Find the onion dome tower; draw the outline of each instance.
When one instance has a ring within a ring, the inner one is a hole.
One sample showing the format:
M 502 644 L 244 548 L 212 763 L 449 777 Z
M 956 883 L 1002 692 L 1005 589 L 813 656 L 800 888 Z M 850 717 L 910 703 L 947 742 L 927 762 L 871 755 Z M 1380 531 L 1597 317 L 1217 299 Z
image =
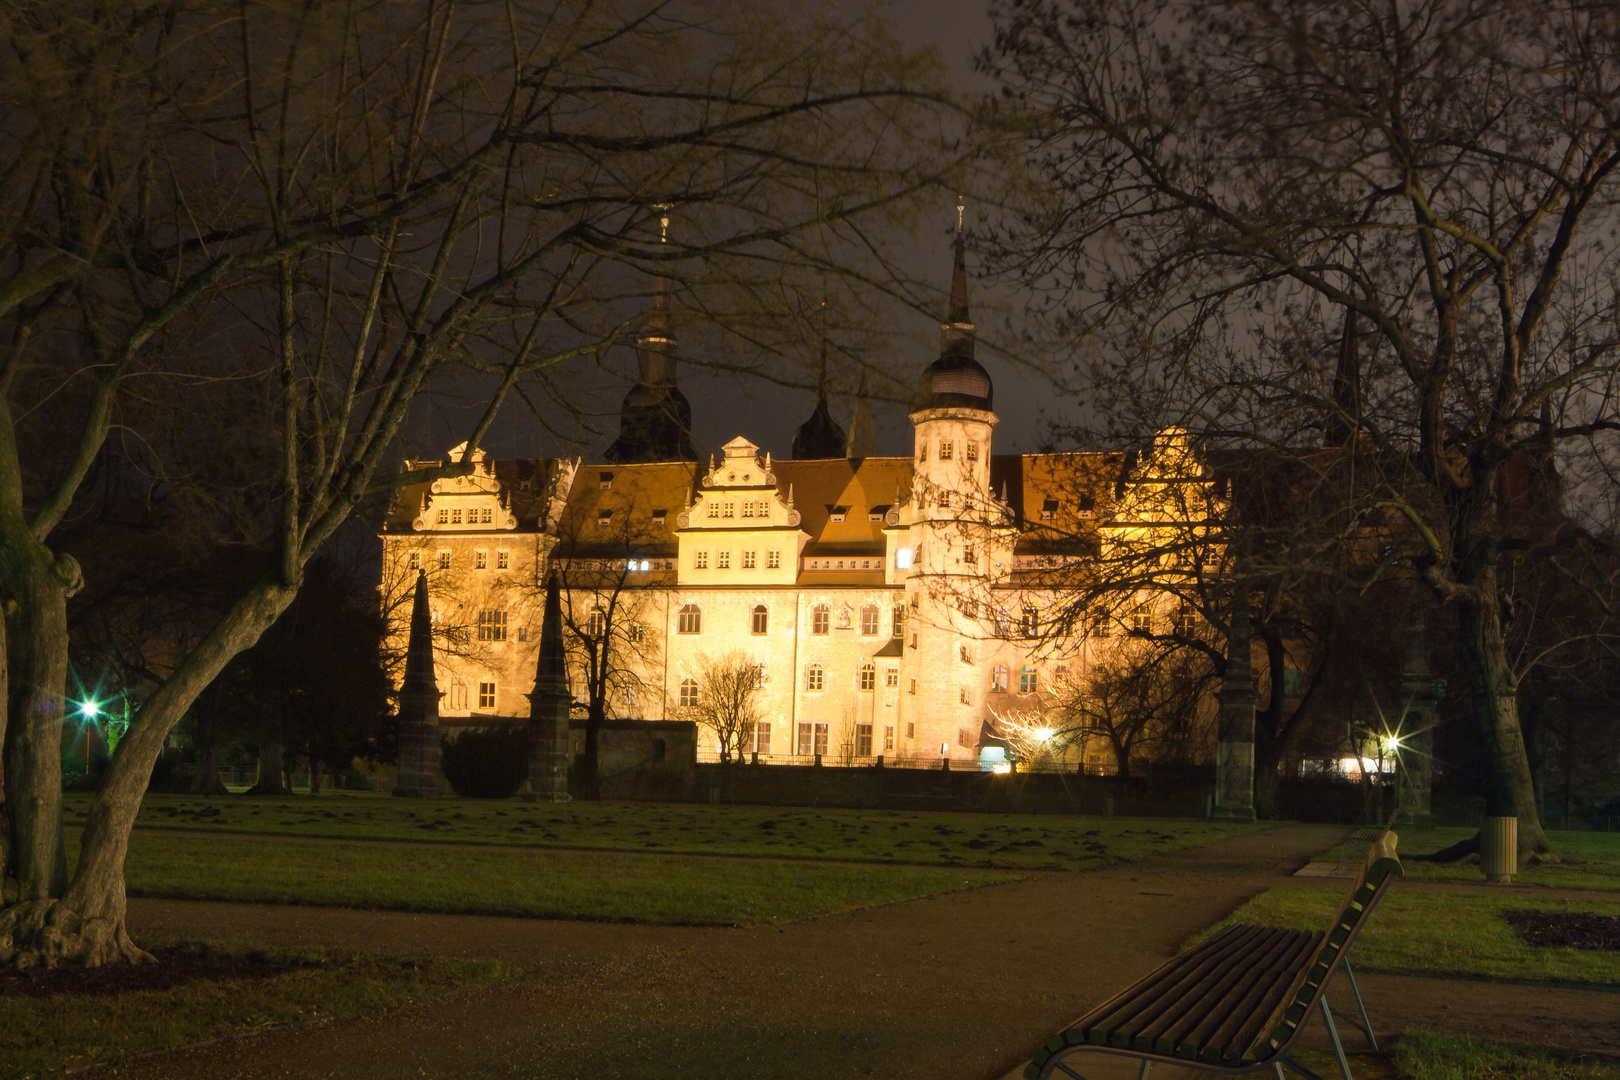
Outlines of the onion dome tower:
M 821 350 L 820 370 L 818 378 L 816 404 L 809 418 L 796 429 L 792 442 L 792 456 L 795 460 L 840 458 L 846 455 L 847 437 L 845 431 L 832 417 L 827 400 L 827 365 L 826 338 L 824 329 Z
M 677 385 L 677 340 L 672 327 L 671 282 L 665 274 L 658 275 L 652 310 L 646 314 L 636 346 L 639 366 L 639 379 L 626 395 L 621 406 L 620 434 L 603 455 L 610 463 L 633 463 L 667 461 L 698 461 L 691 439 L 691 405 Z M 665 232 L 660 243 L 667 243 L 668 217 L 660 219 Z

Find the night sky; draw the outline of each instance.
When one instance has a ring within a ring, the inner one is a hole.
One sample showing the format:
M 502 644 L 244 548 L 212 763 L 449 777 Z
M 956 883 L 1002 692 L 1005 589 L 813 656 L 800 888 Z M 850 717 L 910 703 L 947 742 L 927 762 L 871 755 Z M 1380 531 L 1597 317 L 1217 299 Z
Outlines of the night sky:
M 1046 422 L 1063 408 L 1043 380 L 998 355 L 998 338 L 1010 342 L 1021 304 L 1019 292 L 975 276 L 977 260 L 970 241 L 968 256 L 972 311 L 978 330 L 978 357 L 994 379 L 996 413 L 1000 419 L 995 438 L 996 452 L 1029 451 L 1040 446 Z M 694 442 L 704 454 L 740 434 L 780 457 L 789 453 L 793 429 L 811 414 L 814 393 L 733 379 L 683 364 L 679 382 L 693 405 Z M 990 40 L 991 26 L 984 0 L 905 0 L 889 5 L 888 14 L 900 39 L 915 48 L 935 48 L 964 93 L 989 93 L 993 84 L 973 70 L 972 54 Z M 632 350 L 623 347 L 613 359 L 617 375 L 597 375 L 588 405 L 600 435 L 582 448 L 546 435 L 524 405 L 507 406 L 484 443 L 496 456 L 571 455 L 582 453 L 594 462 L 617 432 L 618 406 L 636 366 Z M 941 204 L 938 228 L 908 243 L 905 258 L 908 271 L 939 289 L 939 313 L 930 320 L 915 314 L 901 330 L 899 351 L 884 361 L 911 382 L 938 356 L 938 321 L 943 315 L 950 268 L 950 245 L 955 217 L 954 205 Z M 464 438 L 474 423 L 471 404 L 480 394 L 468 393 L 465 408 L 443 400 L 423 404 L 410 452 L 436 456 Z M 909 454 L 911 437 L 903 403 L 882 400 L 874 403 L 879 454 Z M 847 428 L 852 401 L 841 394 L 831 402 L 834 418 Z M 976 211 L 970 196 L 966 218 L 971 237 Z

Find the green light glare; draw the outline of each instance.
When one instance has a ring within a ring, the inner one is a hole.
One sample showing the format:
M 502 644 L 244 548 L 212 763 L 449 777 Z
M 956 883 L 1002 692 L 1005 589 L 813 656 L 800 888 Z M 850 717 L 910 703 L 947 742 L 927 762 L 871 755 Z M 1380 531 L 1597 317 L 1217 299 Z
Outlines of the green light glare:
M 88 720 L 94 720 L 102 711 L 100 703 L 93 700 L 87 700 L 80 703 L 80 712 L 83 717 Z

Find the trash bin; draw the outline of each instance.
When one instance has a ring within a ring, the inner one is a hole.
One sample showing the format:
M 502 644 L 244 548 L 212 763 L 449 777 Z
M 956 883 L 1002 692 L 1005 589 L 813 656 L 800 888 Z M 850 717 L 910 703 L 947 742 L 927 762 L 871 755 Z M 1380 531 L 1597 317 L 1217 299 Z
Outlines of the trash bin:
M 1481 863 L 1487 882 L 1511 883 L 1511 878 L 1517 871 L 1517 817 L 1484 817 L 1481 831 Z

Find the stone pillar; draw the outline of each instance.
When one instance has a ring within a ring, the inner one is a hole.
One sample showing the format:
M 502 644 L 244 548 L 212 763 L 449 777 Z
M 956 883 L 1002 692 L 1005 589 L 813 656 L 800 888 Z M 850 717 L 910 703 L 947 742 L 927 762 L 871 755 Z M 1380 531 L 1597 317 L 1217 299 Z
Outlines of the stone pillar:
M 1256 715 L 1251 656 L 1252 633 L 1248 605 L 1248 583 L 1246 579 L 1236 584 L 1228 643 L 1225 673 L 1219 696 L 1216 792 L 1211 820 L 1253 822 L 1256 818 L 1254 795 L 1254 746 Z
M 419 572 L 413 603 L 405 669 L 398 713 L 398 776 L 393 795 L 414 798 L 436 798 L 441 794 L 440 773 L 439 691 L 434 670 L 431 618 L 425 572 Z
M 1395 734 L 1400 805 L 1398 821 L 1426 827 L 1432 824 L 1432 752 L 1436 705 L 1433 676 L 1429 666 L 1425 598 L 1421 589 L 1415 589 L 1402 674 L 1402 714 Z
M 569 721 L 572 698 L 567 676 L 561 612 L 560 587 L 556 573 L 552 572 L 548 580 L 534 687 L 528 696 L 530 703 L 528 776 L 522 796 L 526 802 L 566 802 L 570 800 L 567 788 Z

